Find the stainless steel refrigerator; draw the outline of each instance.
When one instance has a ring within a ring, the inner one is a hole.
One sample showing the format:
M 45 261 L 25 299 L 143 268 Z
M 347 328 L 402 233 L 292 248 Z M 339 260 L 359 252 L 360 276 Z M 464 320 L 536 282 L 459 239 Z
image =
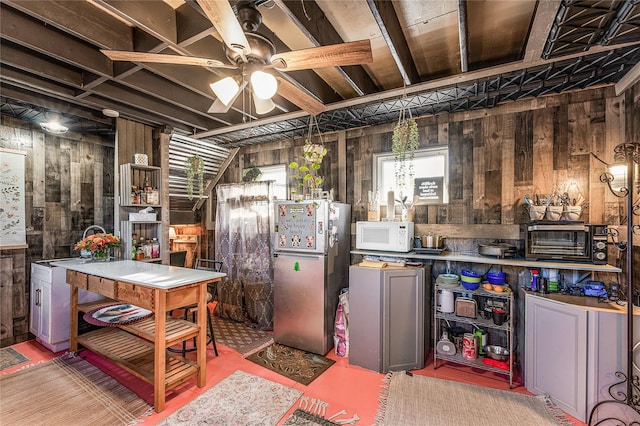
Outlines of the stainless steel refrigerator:
M 298 202 L 281 200 L 275 202 L 274 241 L 274 316 L 273 330 L 275 342 L 310 352 L 325 355 L 333 346 L 334 319 L 340 290 L 348 286 L 348 269 L 350 262 L 350 244 L 351 205 L 324 200 L 306 200 Z

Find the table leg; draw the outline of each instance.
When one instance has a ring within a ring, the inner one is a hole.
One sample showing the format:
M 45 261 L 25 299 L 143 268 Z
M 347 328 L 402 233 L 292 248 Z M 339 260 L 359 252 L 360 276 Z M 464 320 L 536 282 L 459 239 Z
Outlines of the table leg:
M 207 340 L 207 320 L 206 316 L 208 315 L 207 304 L 207 283 L 205 281 L 199 285 L 198 294 L 197 322 L 199 329 L 197 340 L 197 362 L 199 369 L 197 380 L 197 387 L 204 387 L 206 384 L 206 362 Z
M 155 304 L 154 308 L 155 318 L 154 364 L 154 408 L 156 412 L 160 412 L 164 410 L 165 406 L 166 388 L 166 296 L 166 292 L 155 288 L 154 293 Z
M 70 346 L 69 351 L 74 353 L 77 352 L 78 348 L 77 338 L 78 334 L 78 287 L 71 285 L 70 288 Z

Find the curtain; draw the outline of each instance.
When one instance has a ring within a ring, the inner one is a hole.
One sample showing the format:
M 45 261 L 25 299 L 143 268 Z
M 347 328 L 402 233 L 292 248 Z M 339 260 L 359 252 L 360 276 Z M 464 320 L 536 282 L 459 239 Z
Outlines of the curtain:
M 217 186 L 217 201 L 215 231 L 215 259 L 223 262 L 222 271 L 228 275 L 219 285 L 216 312 L 220 317 L 242 322 L 255 323 L 257 328 L 270 331 L 273 327 L 273 262 L 271 250 L 272 182 L 251 182 L 236 184 L 226 184 Z

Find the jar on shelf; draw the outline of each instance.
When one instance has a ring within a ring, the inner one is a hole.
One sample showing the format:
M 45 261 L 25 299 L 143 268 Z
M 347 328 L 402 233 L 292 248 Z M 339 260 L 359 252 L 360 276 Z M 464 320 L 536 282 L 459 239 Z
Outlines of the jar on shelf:
M 152 259 L 156 259 L 160 257 L 160 246 L 159 242 L 157 238 L 153 238 L 151 246 L 151 257 Z

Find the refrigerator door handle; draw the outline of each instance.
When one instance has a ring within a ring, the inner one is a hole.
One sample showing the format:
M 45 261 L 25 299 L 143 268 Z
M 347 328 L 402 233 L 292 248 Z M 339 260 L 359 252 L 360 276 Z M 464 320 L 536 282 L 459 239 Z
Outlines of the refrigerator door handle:
M 283 252 L 274 252 L 273 257 L 297 258 L 316 259 L 326 257 L 326 255 L 322 254 L 297 253 Z

